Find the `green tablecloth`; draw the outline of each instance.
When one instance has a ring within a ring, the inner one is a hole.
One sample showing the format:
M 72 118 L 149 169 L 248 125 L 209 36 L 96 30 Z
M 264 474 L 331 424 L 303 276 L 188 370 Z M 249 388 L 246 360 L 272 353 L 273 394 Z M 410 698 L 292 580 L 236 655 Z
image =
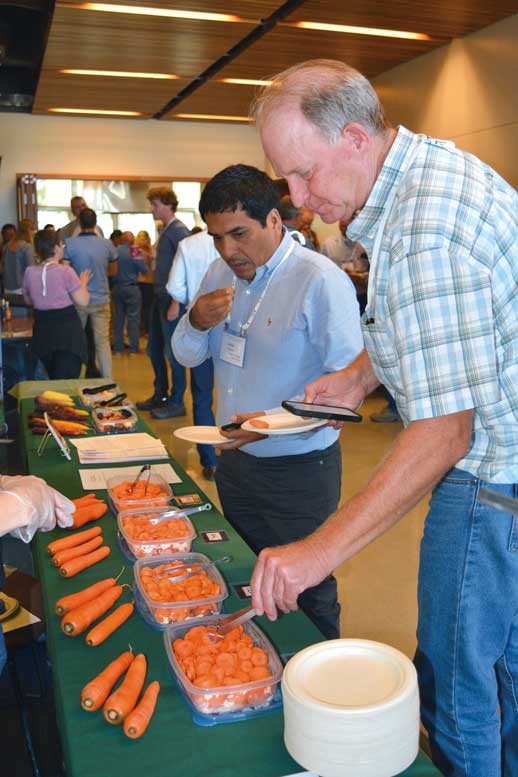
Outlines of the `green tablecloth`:
M 83 588 L 105 577 L 118 574 L 125 562 L 117 545 L 115 515 L 109 514 L 102 518 L 103 534 L 112 551 L 107 559 L 69 580 L 62 579 L 50 562 L 45 548 L 49 541 L 65 534 L 62 530 L 37 535 L 33 544 L 37 572 L 41 580 L 46 614 L 48 651 L 52 665 L 58 723 L 60 729 L 68 777 L 141 777 L 144 772 L 158 776 L 171 773 L 193 777 L 279 777 L 304 771 L 289 756 L 283 744 L 283 719 L 280 711 L 251 720 L 205 728 L 193 724 L 190 710 L 173 682 L 163 644 L 162 633 L 149 628 L 136 613 L 102 645 L 94 649 L 86 647 L 83 637 L 69 638 L 60 631 L 58 618 L 53 614 L 53 604 L 61 596 Z M 142 740 L 129 741 L 121 731 L 106 724 L 100 713 L 88 714 L 79 707 L 79 695 L 83 685 L 129 645 L 137 652 L 144 652 L 148 661 L 148 680 L 159 679 L 161 691 L 153 720 Z M 248 582 L 253 568 L 255 556 L 221 515 L 214 509 L 193 518 L 198 532 L 225 529 L 230 542 L 209 545 L 198 536 L 192 549 L 214 557 L 229 553 L 234 559 L 223 571 L 231 593 L 225 607 L 232 611 L 245 605 L 232 588 L 232 584 Z M 28 473 L 39 476 L 71 498 L 82 495 L 77 454 L 72 445 L 72 461 L 66 461 L 52 441 L 41 458 L 36 454 L 33 436 L 27 430 L 26 416 L 34 407 L 33 399 L 23 399 L 20 404 Z M 272 624 L 263 617 L 257 620 L 281 654 L 290 654 L 322 639 L 321 635 L 302 613 L 293 613 Z M 414 765 L 404 772 L 404 777 L 438 777 L 439 773 L 421 753 Z M 170 460 L 183 482 L 173 488 L 176 494 L 197 492 L 207 499 L 176 461 Z M 132 568 L 127 564 L 120 581 L 132 583 Z M 21 387 L 20 396 L 31 396 L 30 384 Z M 106 497 L 106 492 L 98 492 L 99 496 Z

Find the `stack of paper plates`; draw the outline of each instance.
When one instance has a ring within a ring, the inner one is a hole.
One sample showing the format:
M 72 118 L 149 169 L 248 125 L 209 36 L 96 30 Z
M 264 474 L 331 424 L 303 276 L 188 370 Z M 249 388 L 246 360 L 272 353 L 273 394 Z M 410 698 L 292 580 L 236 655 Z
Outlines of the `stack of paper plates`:
M 307 769 L 325 777 L 393 777 L 411 765 L 418 753 L 419 721 L 419 703 L 416 672 L 412 662 L 398 650 L 383 644 L 366 640 L 341 639 L 320 643 L 309 647 L 294 656 L 287 664 L 282 679 L 285 725 L 284 735 L 286 747 L 293 758 Z

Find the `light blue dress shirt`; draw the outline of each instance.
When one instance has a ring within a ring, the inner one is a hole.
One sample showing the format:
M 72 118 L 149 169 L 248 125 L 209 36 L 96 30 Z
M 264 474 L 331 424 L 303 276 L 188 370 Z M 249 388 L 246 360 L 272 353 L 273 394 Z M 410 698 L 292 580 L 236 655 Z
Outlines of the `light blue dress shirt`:
M 217 424 L 228 423 L 232 414 L 254 412 L 280 407 L 282 400 L 303 396 L 305 385 L 324 374 L 343 368 L 359 354 L 363 347 L 357 299 L 353 285 L 347 276 L 326 258 L 299 245 L 285 231 L 280 245 L 268 262 L 257 269 L 256 275 L 251 283 L 238 278 L 221 258 L 216 259 L 206 273 L 199 290 L 199 296 L 236 283 L 228 330 L 236 335 L 249 317 L 270 278 L 270 285 L 246 336 L 246 353 L 243 367 L 232 365 L 220 359 L 221 342 L 225 327 L 223 322 L 208 331 L 200 331 L 191 326 L 187 312 L 180 321 L 171 341 L 175 357 L 186 367 L 199 366 L 209 355 L 213 358 L 218 396 Z M 244 446 L 241 450 L 259 457 L 296 455 L 327 448 L 337 440 L 339 432 L 329 427 L 323 427 L 316 430 L 295 435 L 275 436 Z M 295 246 L 288 258 L 281 263 L 292 242 Z

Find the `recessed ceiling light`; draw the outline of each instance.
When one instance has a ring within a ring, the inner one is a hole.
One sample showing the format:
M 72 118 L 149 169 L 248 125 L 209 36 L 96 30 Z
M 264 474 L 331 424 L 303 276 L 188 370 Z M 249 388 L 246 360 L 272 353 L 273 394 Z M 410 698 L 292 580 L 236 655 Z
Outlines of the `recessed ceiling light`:
M 102 115 L 125 116 L 142 116 L 142 113 L 133 111 L 127 111 L 92 109 L 70 108 L 48 108 L 46 111 L 56 113 L 62 113 Z
M 261 80 L 241 78 L 224 78 L 219 80 L 220 83 L 225 83 L 239 85 L 252 85 L 267 86 L 271 84 L 272 82 L 268 80 Z
M 205 114 L 177 113 L 179 114 L 173 114 L 172 118 L 177 118 L 198 120 L 219 121 L 250 122 L 254 120 L 246 116 L 215 115 Z
M 280 22 L 279 26 L 295 27 L 301 29 L 321 30 L 322 31 L 364 35 L 398 38 L 417 40 L 431 40 L 432 38 L 426 34 L 404 31 L 376 28 L 323 23 L 308 21 L 299 21 L 297 22 Z
M 254 23 L 249 20 L 233 14 L 226 14 L 206 12 L 200 12 L 156 7 L 136 6 L 90 2 L 78 3 L 57 2 L 58 6 L 73 9 L 140 15 L 171 18 L 198 20 L 220 22 L 238 22 Z
M 180 76 L 172 74 L 154 73 L 132 72 L 120 71 L 98 70 L 80 69 L 63 69 L 58 71 L 61 74 L 96 76 L 121 77 L 124 78 L 141 78 L 167 80 L 176 80 L 180 78 Z

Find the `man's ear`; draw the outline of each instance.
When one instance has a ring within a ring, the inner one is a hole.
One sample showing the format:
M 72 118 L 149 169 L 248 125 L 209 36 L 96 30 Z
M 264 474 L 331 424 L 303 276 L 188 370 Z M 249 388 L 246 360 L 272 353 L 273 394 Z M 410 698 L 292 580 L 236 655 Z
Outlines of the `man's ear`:
M 358 153 L 363 154 L 372 145 L 372 137 L 364 126 L 357 122 L 351 122 L 344 127 L 341 132 L 341 138 L 349 147 L 352 153 Z
M 271 226 L 281 229 L 282 227 L 282 220 L 279 211 L 274 207 L 269 213 L 266 220 L 267 226 Z

